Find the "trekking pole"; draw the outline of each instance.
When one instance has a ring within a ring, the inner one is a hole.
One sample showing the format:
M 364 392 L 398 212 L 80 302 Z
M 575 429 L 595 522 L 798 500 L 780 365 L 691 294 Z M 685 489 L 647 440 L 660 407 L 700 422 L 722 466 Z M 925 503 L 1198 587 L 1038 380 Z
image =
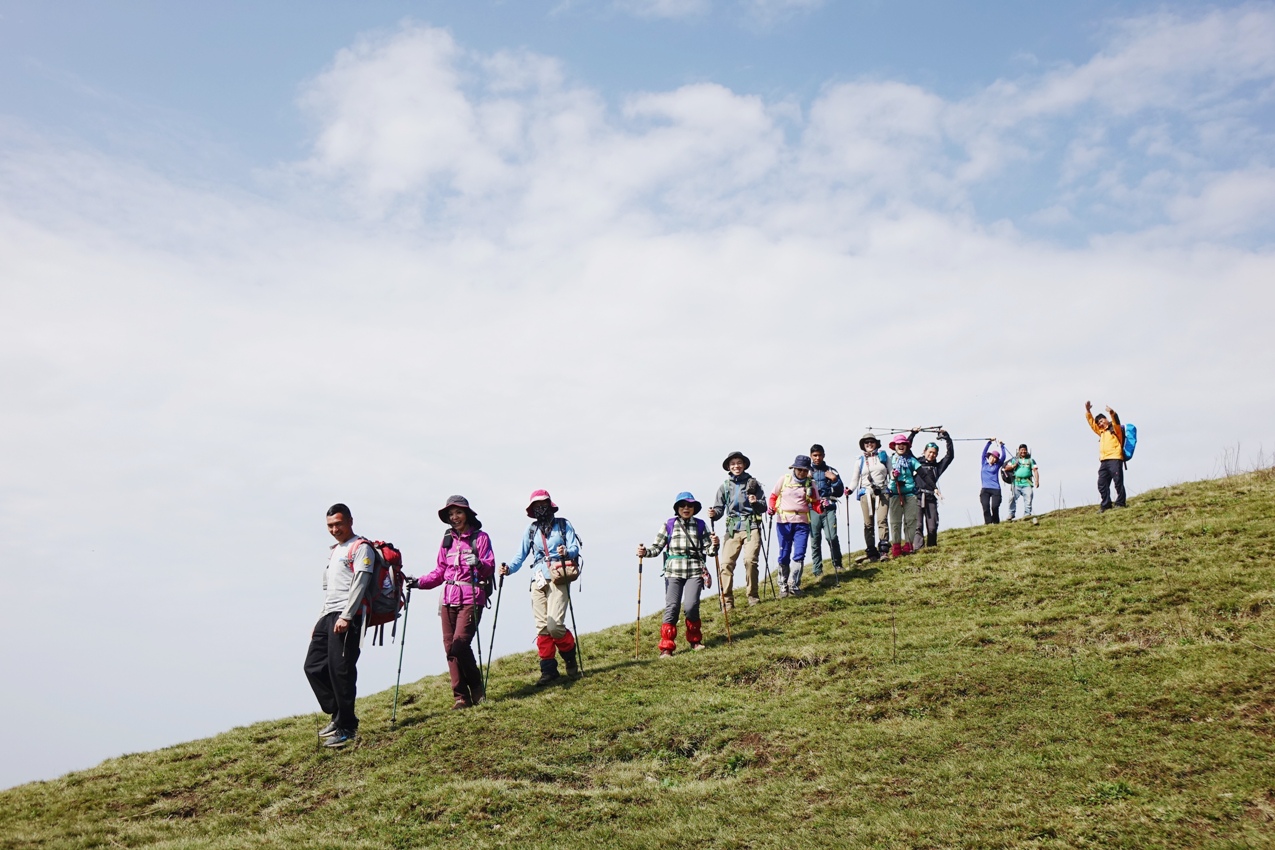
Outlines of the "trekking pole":
M 851 526 L 850 513 L 850 499 L 851 493 L 847 490 L 844 494 L 845 500 L 846 528 L 846 547 L 845 551 L 847 564 L 848 568 L 852 562 L 850 555 Z
M 772 599 L 777 597 L 777 592 L 769 565 L 769 550 L 771 546 L 773 525 L 773 514 L 768 519 L 763 549 L 765 560 L 765 582 L 772 594 Z
M 640 659 L 640 636 L 642 577 L 643 575 L 643 557 L 638 555 L 638 581 L 637 604 L 637 617 L 635 623 L 635 660 Z
M 481 640 L 481 632 L 478 621 L 479 609 L 477 603 L 478 584 L 475 566 L 471 565 L 471 623 L 474 629 L 478 652 L 478 669 L 481 682 L 484 667 Z M 485 684 L 484 686 L 484 699 L 485 697 Z
M 572 624 L 572 630 L 575 636 L 575 647 L 577 655 L 579 669 L 582 677 L 585 672 L 584 659 L 580 641 L 580 637 L 574 614 L 573 603 L 568 589 L 568 606 Z
M 723 615 L 726 632 L 728 640 L 728 644 L 733 643 L 729 621 L 729 616 L 724 597 L 724 590 L 721 580 L 721 575 L 719 557 L 715 550 L 714 559 L 715 570 L 718 575 L 719 605 Z M 715 537 L 715 519 L 711 520 L 712 533 Z
M 487 684 L 489 680 L 491 667 L 494 660 L 494 638 L 498 621 L 501 597 L 503 590 L 503 582 L 505 575 L 500 575 L 498 583 L 498 587 L 497 598 L 493 618 L 492 628 L 489 643 L 489 656 L 486 671 L 483 677 L 483 689 L 485 694 L 487 688 Z
M 408 584 L 404 607 L 403 624 L 403 634 L 400 640 L 400 653 L 393 701 L 391 721 L 393 725 L 396 721 L 396 713 L 399 690 L 401 678 L 401 673 L 403 657 L 403 651 L 405 646 L 408 614 L 410 610 L 411 584 Z

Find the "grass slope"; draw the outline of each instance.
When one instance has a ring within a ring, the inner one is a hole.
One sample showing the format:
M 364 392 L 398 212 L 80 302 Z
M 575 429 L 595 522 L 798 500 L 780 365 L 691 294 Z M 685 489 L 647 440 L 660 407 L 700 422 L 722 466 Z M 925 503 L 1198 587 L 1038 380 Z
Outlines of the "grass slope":
M 579 682 L 537 691 L 531 654 L 503 658 L 495 667 L 489 704 L 453 713 L 446 680 L 435 676 L 407 686 L 397 728 L 390 728 L 388 692 L 361 699 L 362 737 L 357 749 L 333 753 L 316 748 L 317 715 L 261 723 L 156 752 L 126 756 L 76 774 L 0 792 L 0 847 L 425 847 L 723 847 L 1239 847 L 1275 845 L 1275 540 L 1275 477 L 1269 471 L 1154 491 L 1105 516 L 1090 508 L 1053 513 L 1036 526 L 1020 524 L 948 531 L 937 551 L 845 575 L 840 586 L 816 588 L 803 599 L 768 603 L 733 617 L 734 644 L 725 645 L 714 606 L 703 606 L 711 651 L 655 661 L 656 617 L 643 619 L 643 658 L 634 662 L 632 625 L 585 636 L 589 675 Z

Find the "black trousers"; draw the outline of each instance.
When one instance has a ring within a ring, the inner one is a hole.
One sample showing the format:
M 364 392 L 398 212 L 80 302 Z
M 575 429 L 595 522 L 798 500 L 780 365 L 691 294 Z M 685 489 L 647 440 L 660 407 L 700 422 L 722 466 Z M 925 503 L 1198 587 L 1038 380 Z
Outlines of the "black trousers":
M 333 716 L 338 728 L 352 732 L 357 730 L 359 723 L 355 710 L 357 672 L 356 666 L 360 653 L 361 616 L 355 616 L 346 632 L 338 635 L 332 630 L 340 614 L 333 612 L 322 616 L 315 625 L 304 664 L 304 671 L 323 712 Z
M 1124 468 L 1122 460 L 1105 460 L 1100 462 L 1098 477 L 1098 489 L 1101 501 L 1100 510 L 1106 510 L 1112 507 L 1112 502 L 1110 496 L 1110 486 L 1114 483 L 1116 494 L 1115 507 L 1126 507 L 1126 494 L 1123 477 Z
M 916 534 L 913 541 L 914 549 L 919 549 L 924 545 L 933 547 L 937 545 L 937 534 L 939 521 L 937 497 L 933 493 L 921 492 L 919 496 L 919 519 Z
M 980 492 L 980 500 L 982 507 L 985 524 L 999 524 L 999 511 L 1002 500 L 1002 490 L 998 487 L 994 489 L 984 487 Z

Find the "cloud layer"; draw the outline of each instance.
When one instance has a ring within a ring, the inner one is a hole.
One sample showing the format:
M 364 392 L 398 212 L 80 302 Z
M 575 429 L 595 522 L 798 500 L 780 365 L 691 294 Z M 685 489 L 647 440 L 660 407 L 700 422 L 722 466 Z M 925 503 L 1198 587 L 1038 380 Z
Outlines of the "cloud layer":
M 945 423 L 956 435 L 1030 442 L 1043 468 L 1042 507 L 1093 501 L 1094 444 L 1080 417 L 1084 399 L 1113 404 L 1145 433 L 1130 479 L 1136 489 L 1211 473 L 1223 441 L 1256 447 L 1274 405 L 1260 376 L 1275 365 L 1261 320 L 1272 309 L 1272 10 L 1251 6 L 1188 17 L 1163 14 L 1116 23 L 1088 61 L 998 81 L 957 101 L 895 79 L 831 79 L 811 102 L 760 97 L 710 82 L 618 95 L 593 88 L 552 56 L 471 50 L 445 30 L 417 24 L 359 38 L 303 85 L 298 104 L 314 127 L 306 156 L 262 167 L 254 193 L 174 176 L 9 122 L 0 131 L 0 269 L 6 313 L 3 429 L 12 444 L 0 490 L 4 534 L 31 563 L 54 564 L 70 591 L 60 631 L 0 669 L 32 696 L 9 725 L 39 731 L 57 704 L 69 734 L 31 734 L 15 760 L 49 774 L 121 750 L 147 747 L 313 706 L 298 666 L 324 555 L 323 508 L 347 500 L 362 532 L 395 539 L 422 572 L 441 532 L 433 513 L 450 492 L 467 494 L 508 559 L 529 490 L 547 485 L 587 541 L 589 572 L 578 612 L 586 629 L 631 618 L 633 545 L 651 536 L 682 488 L 708 500 L 726 452 L 742 448 L 767 486 L 815 440 L 846 470 L 863 427 Z M 945 483 L 944 524 L 963 525 L 977 514 L 976 443 L 962 443 Z M 529 649 L 530 617 L 518 593 L 501 616 L 501 652 Z M 424 637 L 408 656 L 412 676 L 441 669 L 441 652 Z M 370 690 L 393 680 L 389 652 L 368 655 L 363 681 Z M 45 571 L 26 570 L 15 579 L 15 599 L 49 593 Z M 43 632 L 46 610 L 19 610 L 5 629 Z M 90 646 L 113 646 L 110 666 Z

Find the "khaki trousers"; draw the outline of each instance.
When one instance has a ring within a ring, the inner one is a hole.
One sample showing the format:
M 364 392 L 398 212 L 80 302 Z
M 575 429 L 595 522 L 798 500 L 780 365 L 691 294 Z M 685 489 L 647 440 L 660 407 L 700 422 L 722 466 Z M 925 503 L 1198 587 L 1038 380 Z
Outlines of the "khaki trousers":
M 747 599 L 759 602 L 758 579 L 758 566 L 761 543 L 761 532 L 759 527 L 749 531 L 741 528 L 732 534 L 728 535 L 723 544 L 719 574 L 719 591 L 728 608 L 733 607 L 734 599 L 733 595 L 734 583 L 733 575 L 735 566 L 742 552 L 745 564 L 745 579 Z
M 870 490 L 862 496 L 859 500 L 863 517 L 863 523 L 865 530 L 873 527 L 873 505 L 875 505 L 875 516 L 877 528 L 876 539 L 881 542 L 889 540 L 888 511 L 888 500 L 884 498 L 875 496 Z
M 538 635 L 546 635 L 556 640 L 562 639 L 568 632 L 566 621 L 569 599 L 569 583 L 558 584 L 549 582 L 539 589 L 533 584 L 531 591 L 532 612 Z

